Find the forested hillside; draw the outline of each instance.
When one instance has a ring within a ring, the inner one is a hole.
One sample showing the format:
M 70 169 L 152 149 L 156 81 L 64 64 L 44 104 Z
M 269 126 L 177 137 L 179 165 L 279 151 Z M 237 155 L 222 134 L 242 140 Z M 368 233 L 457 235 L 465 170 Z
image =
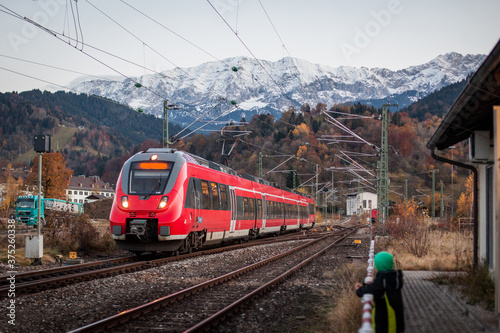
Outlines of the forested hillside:
M 430 116 L 436 115 L 442 118 L 449 110 L 461 92 L 466 87 L 467 80 L 462 80 L 462 81 L 452 84 L 432 93 L 407 107 L 403 108 L 400 112 L 407 112 L 412 118 L 416 118 L 417 120 L 422 121 Z
M 21 93 L 8 93 L 0 94 L 0 164 L 4 165 L 8 162 L 29 163 L 29 154 L 23 155 L 33 149 L 33 137 L 38 134 L 48 134 L 53 136 L 52 145 L 52 150 L 60 150 L 65 154 L 69 167 L 75 170 L 75 174 L 93 174 L 102 175 L 105 163 L 114 157 L 120 157 L 124 154 L 131 152 L 138 144 L 150 139 L 162 140 L 162 120 L 151 115 L 141 114 L 127 106 L 121 105 L 111 101 L 86 95 L 63 92 L 52 93 L 45 91 L 34 90 Z M 171 125 L 170 130 L 173 134 L 180 129 L 177 125 Z M 25 160 L 18 158 L 25 155 Z
M 380 109 L 360 104 L 345 105 L 339 104 L 328 107 L 321 102 L 314 106 L 303 105 L 300 110 L 291 108 L 278 119 L 271 115 L 256 115 L 239 125 L 227 124 L 222 131 L 195 135 L 176 142 L 172 147 L 190 152 L 216 162 L 227 164 L 238 172 L 259 175 L 259 153 L 262 153 L 262 165 L 263 177 L 278 184 L 291 187 L 303 184 L 303 190 L 310 192 L 313 178 L 318 165 L 320 186 L 331 188 L 331 180 L 339 191 L 338 195 L 343 195 L 357 190 L 359 177 L 366 179 L 362 185 L 365 189 L 375 191 L 366 182 L 375 183 L 381 133 Z M 102 99 L 62 92 L 53 93 L 36 91 L 20 93 L 0 94 L 0 133 L 2 148 L 0 155 L 2 165 L 16 161 L 18 165 L 26 165 L 27 161 L 19 161 L 19 157 L 32 149 L 33 135 L 41 133 L 53 135 L 53 149 L 58 148 L 65 155 L 68 167 L 74 169 L 74 174 L 99 175 L 107 182 L 114 183 L 124 161 L 137 151 L 160 146 L 162 131 L 161 119 L 139 113 L 127 107 Z M 429 188 L 431 183 L 429 171 L 435 168 L 440 170 L 437 181 L 442 180 L 448 184 L 451 180 L 451 166 L 436 163 L 431 157 L 426 144 L 462 88 L 462 82 L 437 91 L 408 108 L 400 110 L 391 109 L 389 131 L 391 185 L 394 189 L 390 200 L 397 200 L 404 180 L 408 179 L 410 194 L 418 189 Z M 331 117 L 371 144 L 367 144 L 355 139 L 338 125 L 333 126 Z M 460 145 L 454 151 L 454 158 L 466 159 L 465 148 Z M 356 162 L 370 172 L 360 171 L 358 167 L 350 169 Z M 180 130 L 172 125 L 171 132 Z

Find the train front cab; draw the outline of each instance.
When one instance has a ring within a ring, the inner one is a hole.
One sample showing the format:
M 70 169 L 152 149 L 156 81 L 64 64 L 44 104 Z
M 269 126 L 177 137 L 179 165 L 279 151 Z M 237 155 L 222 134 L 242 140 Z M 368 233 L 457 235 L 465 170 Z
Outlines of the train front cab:
M 146 152 L 138 153 L 125 162 L 117 182 L 116 191 L 110 216 L 110 224 L 113 238 L 120 249 L 138 253 L 149 251 L 175 251 L 181 246 L 188 231 L 182 220 L 182 206 L 185 194 L 186 162 L 179 154 L 168 153 L 163 149 L 151 149 Z

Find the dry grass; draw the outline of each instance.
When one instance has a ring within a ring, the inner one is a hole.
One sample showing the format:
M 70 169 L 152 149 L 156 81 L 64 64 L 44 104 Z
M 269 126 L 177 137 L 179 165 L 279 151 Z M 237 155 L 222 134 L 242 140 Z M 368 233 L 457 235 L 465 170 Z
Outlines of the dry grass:
M 425 233 L 425 242 L 422 242 L 422 235 L 415 235 L 404 233 L 405 237 L 416 236 L 418 246 L 426 246 L 426 251 L 416 251 L 417 255 L 410 250 L 416 247 L 407 246 L 411 241 L 392 236 L 377 238 L 376 243 L 376 253 L 383 250 L 393 253 L 396 263 L 396 269 L 409 270 L 465 271 L 471 266 L 472 258 L 472 235 L 470 231 L 464 232 L 441 230 L 437 230 L 433 227 L 428 225 L 422 225 Z M 329 332 L 357 332 L 361 324 L 362 305 L 360 300 L 355 294 L 353 287 L 355 282 L 362 281 L 366 274 L 366 266 L 347 265 L 340 271 L 339 288 L 333 291 L 331 296 L 334 301 L 333 307 L 329 317 Z
M 428 232 L 428 237 L 429 245 L 427 253 L 420 257 L 410 252 L 406 251 L 402 241 L 390 237 L 376 242 L 377 251 L 382 250 L 392 252 L 402 270 L 424 270 L 451 271 L 464 270 L 471 263 L 473 258 L 472 247 L 473 237 L 470 231 L 463 232 L 434 230 Z
M 360 326 L 362 311 L 362 304 L 359 297 L 356 296 L 354 288 L 354 282 L 363 281 L 366 275 L 366 267 L 363 265 L 350 264 L 341 268 L 338 274 L 338 288 L 334 290 L 330 291 L 331 295 L 331 299 L 335 300 L 335 304 L 329 314 L 328 313 L 329 321 L 327 327 L 327 332 L 337 333 L 352 332 L 357 332 Z

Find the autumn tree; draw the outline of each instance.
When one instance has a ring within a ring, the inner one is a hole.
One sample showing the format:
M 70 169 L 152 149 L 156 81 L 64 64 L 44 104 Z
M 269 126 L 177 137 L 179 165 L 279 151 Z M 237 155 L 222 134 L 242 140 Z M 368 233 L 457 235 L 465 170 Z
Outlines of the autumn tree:
M 6 216 L 9 214 L 10 210 L 13 206 L 18 196 L 22 194 L 23 181 L 21 177 L 16 181 L 12 174 L 12 165 L 8 164 L 3 175 L 5 181 L 5 185 L 4 190 L 2 194 L 2 200 L 0 204 L 0 213 L 2 216 Z
M 42 162 L 42 187 L 44 195 L 47 198 L 65 199 L 66 195 L 65 191 L 69 184 L 70 179 L 74 171 L 66 167 L 66 162 L 63 156 L 59 151 L 55 153 L 48 153 L 43 155 Z M 36 185 L 38 180 L 38 158 L 36 158 L 30 174 L 27 179 L 27 182 Z
M 458 201 L 457 216 L 460 217 L 472 217 L 472 216 L 473 188 L 474 185 L 473 180 L 473 175 L 471 174 L 468 178 L 465 185 L 465 192 L 461 193 L 461 194 Z

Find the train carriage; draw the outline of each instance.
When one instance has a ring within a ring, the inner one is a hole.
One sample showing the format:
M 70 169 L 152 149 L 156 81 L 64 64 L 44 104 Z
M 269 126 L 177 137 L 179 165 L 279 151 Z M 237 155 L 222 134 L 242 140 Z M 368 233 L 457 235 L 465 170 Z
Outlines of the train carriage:
M 139 253 L 147 251 L 181 251 L 188 252 L 206 245 L 214 244 L 229 240 L 254 238 L 263 234 L 278 233 L 312 227 L 314 223 L 314 206 L 311 198 L 285 189 L 275 187 L 265 180 L 248 175 L 240 176 L 231 169 L 190 154 L 172 149 L 155 148 L 135 155 L 125 162 L 117 182 L 116 191 L 110 217 L 110 224 L 113 237 L 121 249 Z

